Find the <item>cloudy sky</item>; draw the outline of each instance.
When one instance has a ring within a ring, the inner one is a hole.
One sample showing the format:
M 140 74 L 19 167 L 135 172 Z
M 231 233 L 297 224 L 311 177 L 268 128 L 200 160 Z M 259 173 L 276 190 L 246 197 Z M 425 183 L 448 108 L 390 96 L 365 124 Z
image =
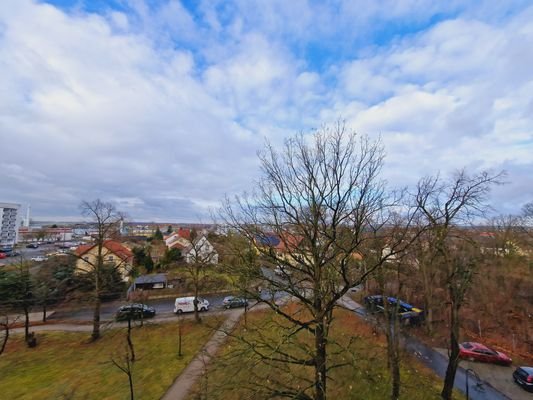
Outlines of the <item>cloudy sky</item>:
M 224 194 L 233 194 L 248 189 L 259 171 L 256 153 L 268 138 L 276 145 L 295 132 L 307 131 L 342 118 L 354 130 L 372 137 L 381 136 L 387 153 L 384 177 L 394 186 L 411 185 L 424 175 L 457 169 L 507 171 L 509 184 L 494 191 L 491 202 L 500 213 L 518 212 L 523 204 L 533 200 L 533 7 L 531 1 L 510 1 L 334 0 L 329 2 L 305 0 L 160 0 L 0 0 L 0 200 L 32 205 L 34 218 L 77 218 L 80 200 L 100 198 L 114 202 L 135 220 L 206 222 L 207 208 L 217 205 Z

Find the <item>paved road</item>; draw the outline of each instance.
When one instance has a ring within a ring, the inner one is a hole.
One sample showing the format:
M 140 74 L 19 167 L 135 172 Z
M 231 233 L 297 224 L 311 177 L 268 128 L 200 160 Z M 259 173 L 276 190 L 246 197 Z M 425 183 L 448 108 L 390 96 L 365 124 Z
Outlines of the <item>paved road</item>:
M 441 377 L 444 378 L 448 362 L 447 358 L 434 349 L 427 346 L 416 339 L 411 337 L 406 337 L 404 344 L 406 349 L 420 359 L 422 363 L 429 367 Z M 469 384 L 469 396 L 471 400 L 508 400 L 511 399 L 494 388 L 487 382 L 479 381 L 470 373 L 468 382 Z M 465 393 L 466 391 L 466 370 L 459 366 L 454 383 L 455 388 Z
M 92 320 L 93 314 L 93 310 L 91 306 L 81 308 L 57 310 L 49 319 L 52 320 L 65 320 L 88 321 Z M 148 300 L 144 303 L 155 308 L 157 315 L 173 314 L 175 298 L 165 298 L 163 299 L 156 299 Z M 111 302 L 102 303 L 101 310 L 101 320 L 108 320 L 113 319 L 118 308 L 122 305 L 128 303 L 125 301 L 115 301 Z M 222 302 L 225 295 L 213 295 L 204 297 L 210 302 L 210 310 L 222 309 Z
M 419 358 L 422 363 L 430 368 L 441 377 L 444 377 L 448 362 L 447 358 L 434 349 L 426 345 L 414 337 L 405 337 L 403 341 L 404 348 L 412 354 Z M 469 378 L 469 396 L 471 400 L 509 400 L 511 399 L 494 388 L 488 383 L 483 381 L 479 382 L 470 375 Z M 346 308 L 350 309 L 363 318 L 368 319 L 369 317 L 365 308 L 360 305 L 347 296 L 342 299 L 343 304 Z M 454 384 L 455 388 L 464 393 L 466 392 L 466 371 L 462 368 L 458 368 Z M 478 383 L 482 383 L 481 387 Z
M 93 314 L 93 310 L 90 305 L 85 307 L 78 307 L 71 309 L 60 309 L 50 316 L 49 320 L 64 320 L 87 321 L 92 320 Z M 171 298 L 155 299 L 147 300 L 145 304 L 152 306 L 156 309 L 156 314 L 168 314 L 173 313 L 175 298 Z M 119 307 L 127 302 L 120 300 L 116 301 L 103 303 L 101 307 L 101 319 L 106 320 L 113 319 L 116 312 Z M 223 298 L 229 294 L 218 295 L 211 295 L 201 296 L 209 301 L 210 305 L 210 310 L 218 310 L 223 308 Z M 262 289 L 261 293 L 261 297 L 266 299 L 271 297 L 271 293 L 267 289 Z M 273 297 L 277 300 L 287 295 L 282 292 L 275 292 Z

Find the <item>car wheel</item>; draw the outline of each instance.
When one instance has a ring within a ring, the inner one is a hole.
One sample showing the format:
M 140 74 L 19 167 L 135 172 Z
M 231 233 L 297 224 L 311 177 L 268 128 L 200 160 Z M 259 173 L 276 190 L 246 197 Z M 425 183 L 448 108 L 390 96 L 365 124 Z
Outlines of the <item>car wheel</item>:
M 203 306 L 200 310 L 200 312 L 205 312 L 206 310 L 205 306 L 204 308 Z
M 177 315 L 182 314 L 182 310 L 180 309 L 179 308 L 176 312 L 176 314 L 179 314 Z

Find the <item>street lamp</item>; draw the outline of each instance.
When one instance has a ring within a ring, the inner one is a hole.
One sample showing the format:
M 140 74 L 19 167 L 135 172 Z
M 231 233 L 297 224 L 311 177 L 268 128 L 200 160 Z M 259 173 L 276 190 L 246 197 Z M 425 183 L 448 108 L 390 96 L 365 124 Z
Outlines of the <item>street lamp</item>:
M 476 388 L 478 388 L 482 389 L 482 385 L 480 377 L 478 375 L 473 369 L 469 368 L 465 370 L 466 378 L 466 400 L 470 400 L 469 393 L 469 374 L 472 373 L 472 374 L 476 379 L 478 382 Z

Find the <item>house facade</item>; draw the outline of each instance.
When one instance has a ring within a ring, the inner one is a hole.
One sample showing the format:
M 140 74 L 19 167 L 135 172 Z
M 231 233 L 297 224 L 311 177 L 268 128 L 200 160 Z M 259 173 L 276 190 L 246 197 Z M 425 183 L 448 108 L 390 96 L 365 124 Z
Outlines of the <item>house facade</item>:
M 208 240 L 205 236 L 201 236 L 192 242 L 191 242 L 189 246 L 182 250 L 182 255 L 187 263 L 195 263 L 197 262 L 207 264 L 218 264 L 218 253 L 212 244 Z
M 133 254 L 130 249 L 119 242 L 114 240 L 105 240 L 102 249 L 103 264 L 115 266 L 121 275 L 123 280 L 127 282 L 129 274 L 132 269 L 133 261 Z M 79 273 L 89 272 L 93 271 L 98 259 L 98 246 L 95 244 L 81 245 L 76 249 L 75 254 L 78 258 L 76 265 L 76 272 Z

